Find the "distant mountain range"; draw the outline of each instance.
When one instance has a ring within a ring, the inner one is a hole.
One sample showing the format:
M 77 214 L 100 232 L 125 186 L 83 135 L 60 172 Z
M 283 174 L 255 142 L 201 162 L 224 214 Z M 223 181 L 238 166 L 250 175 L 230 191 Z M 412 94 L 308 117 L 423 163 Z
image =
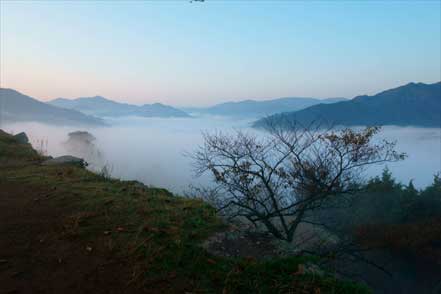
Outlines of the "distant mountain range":
M 106 124 L 101 119 L 90 116 L 74 110 L 70 110 L 61 108 L 44 103 L 16 91 L 12 89 L 0 88 L 0 122 L 17 122 L 32 121 L 39 122 L 62 125 L 93 125 L 97 126 Z
M 193 113 L 224 116 L 237 117 L 252 117 L 256 118 L 263 117 L 277 113 L 288 111 L 295 111 L 306 108 L 310 106 L 322 103 L 328 104 L 347 100 L 344 98 L 336 98 L 320 99 L 314 98 L 292 97 L 282 98 L 261 101 L 251 100 L 247 100 L 236 102 L 228 102 L 205 108 L 181 108 L 186 112 Z
M 100 96 L 96 96 L 94 97 L 85 97 L 74 99 L 59 98 L 48 102 L 51 105 L 68 109 L 72 109 L 90 115 L 101 117 L 112 117 L 131 116 L 154 117 L 190 117 L 187 113 L 181 110 L 159 103 L 151 104 L 147 104 L 140 106 L 123 103 L 119 103 Z
M 349 126 L 366 125 L 387 125 L 408 126 L 441 127 L 441 82 L 432 84 L 412 83 L 382 92 L 372 96 L 358 96 L 351 100 L 340 98 L 319 99 L 311 98 L 282 98 L 262 101 L 248 100 L 236 102 L 228 102 L 205 108 L 185 108 L 186 111 L 201 114 L 235 117 L 267 117 L 257 120 L 252 126 L 257 127 L 264 127 L 270 120 L 272 124 L 281 125 L 295 121 L 306 124 L 316 121 L 326 124 Z M 105 125 L 104 121 L 98 117 L 140 116 L 145 117 L 190 117 L 185 111 L 169 106 L 158 103 L 139 106 L 117 102 L 98 96 L 73 99 L 60 98 L 44 103 L 11 89 L 0 88 L 0 122 L 34 121 L 47 123 L 69 125 L 75 124 L 92 125 Z
M 352 100 L 339 102 L 331 104 L 325 104 L 315 105 L 299 111 L 276 114 L 259 120 L 254 123 L 254 127 L 264 127 L 269 122 L 276 125 L 282 125 L 294 121 L 306 124 L 316 121 L 326 124 L 350 126 L 363 125 L 386 125 L 409 126 L 436 127 L 441 127 L 441 82 L 431 84 L 417 83 L 410 83 L 406 85 L 385 91 L 372 96 L 365 95 L 356 97 Z

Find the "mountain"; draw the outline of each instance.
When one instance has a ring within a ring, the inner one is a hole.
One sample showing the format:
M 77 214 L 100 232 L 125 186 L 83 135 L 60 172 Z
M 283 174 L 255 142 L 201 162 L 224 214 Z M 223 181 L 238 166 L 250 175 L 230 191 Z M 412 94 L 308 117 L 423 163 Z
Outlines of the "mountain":
M 344 98 L 335 98 L 321 99 L 311 98 L 290 97 L 286 98 L 280 98 L 276 99 L 259 101 L 253 100 L 247 100 L 236 102 L 228 102 L 205 108 L 182 108 L 189 112 L 204 114 L 237 117 L 262 117 L 285 111 L 295 111 L 306 108 L 310 106 L 322 103 L 332 103 L 347 100 Z
M 123 103 L 119 103 L 100 96 L 96 96 L 94 97 L 85 97 L 74 99 L 59 98 L 48 102 L 52 105 L 68 109 L 73 109 L 90 115 L 94 115 L 100 117 L 109 117 L 132 116 L 155 117 L 189 117 L 189 115 L 185 112 L 169 106 L 158 103 L 139 106 Z
M 64 109 L 41 102 L 12 89 L 0 88 L 0 121 L 11 122 L 33 121 L 53 124 L 70 125 L 105 125 L 101 119 L 86 115 L 80 112 L 72 110 Z
M 190 115 L 183 111 L 173 107 L 159 103 L 155 103 L 153 104 L 146 104 L 141 106 L 140 108 L 142 112 L 143 116 L 150 116 L 152 117 L 156 116 L 169 117 L 190 117 Z
M 387 125 L 410 126 L 435 127 L 441 127 L 441 82 L 431 84 L 417 83 L 412 83 L 382 92 L 372 96 L 358 96 L 351 100 L 324 105 L 324 104 L 317 105 L 295 112 L 287 112 L 278 114 L 259 120 L 254 123 L 254 127 L 263 127 L 270 121 L 274 124 L 282 125 L 289 122 L 295 121 L 306 124 L 317 121 L 327 124 L 350 126 L 361 125 Z

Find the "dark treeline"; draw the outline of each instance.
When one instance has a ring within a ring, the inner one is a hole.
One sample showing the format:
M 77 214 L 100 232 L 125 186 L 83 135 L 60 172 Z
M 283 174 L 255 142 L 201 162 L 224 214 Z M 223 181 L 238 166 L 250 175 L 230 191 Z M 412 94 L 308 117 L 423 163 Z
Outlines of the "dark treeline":
M 439 174 L 435 175 L 432 184 L 424 189 L 420 190 L 416 189 L 411 180 L 407 186 L 396 182 L 391 173 L 386 169 L 383 173 L 381 177 L 376 177 L 370 180 L 366 187 L 366 197 L 362 197 L 371 203 L 364 204 L 366 208 L 374 204 L 376 213 L 373 217 L 373 222 L 394 223 L 401 223 L 424 220 L 428 218 L 441 217 L 441 179 Z
M 392 254 L 408 259 L 412 258 L 417 261 L 431 263 L 441 268 L 441 179 L 440 174 L 435 175 L 431 185 L 423 189 L 416 189 L 411 180 L 407 185 L 396 182 L 389 170 L 385 169 L 381 175 L 371 179 L 361 187 L 358 193 L 345 198 L 340 198 L 333 209 L 322 211 L 319 217 L 323 222 L 324 218 L 329 226 L 334 228 L 337 233 L 346 236 L 351 234 L 361 247 L 386 250 Z
M 407 185 L 397 182 L 389 170 L 385 169 L 381 175 L 370 179 L 364 186 L 357 188 L 361 192 L 343 200 L 347 203 L 337 213 L 339 220 L 347 224 L 376 224 L 381 223 L 386 224 L 411 222 L 441 216 L 441 178 L 439 174 L 434 176 L 433 184 L 423 189 L 416 189 L 411 180 Z M 350 211 L 348 209 L 349 205 Z

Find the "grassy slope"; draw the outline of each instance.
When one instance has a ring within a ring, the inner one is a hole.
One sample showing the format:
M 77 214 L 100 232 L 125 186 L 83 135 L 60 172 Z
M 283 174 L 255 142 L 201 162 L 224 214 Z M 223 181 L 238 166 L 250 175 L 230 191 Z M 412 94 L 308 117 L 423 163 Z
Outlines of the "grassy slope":
M 0 131 L 0 182 L 33 187 L 37 190 L 41 188 L 53 191 L 48 201 L 55 201 L 56 205 L 69 207 L 76 215 L 69 228 L 69 238 L 74 242 L 95 242 L 104 238 L 111 254 L 127 260 L 130 266 L 130 273 L 127 283 L 135 286 L 141 291 L 171 293 L 267 293 L 271 292 L 284 293 L 370 293 L 367 289 L 349 282 L 338 281 L 330 277 L 319 277 L 305 274 L 295 275 L 299 265 L 306 261 L 306 258 L 288 258 L 262 262 L 251 260 L 228 259 L 211 256 L 198 245 L 207 237 L 224 226 L 216 216 L 214 210 L 202 201 L 192 200 L 174 196 L 164 189 L 147 188 L 139 183 L 105 179 L 84 169 L 70 166 L 40 166 L 42 158 L 28 145 L 20 145 L 9 135 Z

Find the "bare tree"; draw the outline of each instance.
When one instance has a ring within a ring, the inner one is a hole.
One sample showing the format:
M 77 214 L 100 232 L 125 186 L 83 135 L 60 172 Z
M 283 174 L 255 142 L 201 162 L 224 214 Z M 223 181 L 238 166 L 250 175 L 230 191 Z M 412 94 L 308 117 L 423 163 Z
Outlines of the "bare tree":
M 323 207 L 348 193 L 354 192 L 365 168 L 370 165 L 403 159 L 405 155 L 395 152 L 395 143 L 384 141 L 375 143 L 373 139 L 380 130 L 380 127 L 368 127 L 360 131 L 349 129 L 335 131 L 331 129 L 323 130 L 318 127 L 303 127 L 293 123 L 289 126 L 279 127 L 268 125 L 266 135 L 260 135 L 238 131 L 231 135 L 220 133 L 204 134 L 205 143 L 192 156 L 195 161 L 196 170 L 199 175 L 210 172 L 222 193 L 216 193 L 215 202 L 220 210 L 230 209 L 237 216 L 244 217 L 254 224 L 262 224 L 274 237 L 291 242 L 300 224 L 309 222 L 312 211 Z

